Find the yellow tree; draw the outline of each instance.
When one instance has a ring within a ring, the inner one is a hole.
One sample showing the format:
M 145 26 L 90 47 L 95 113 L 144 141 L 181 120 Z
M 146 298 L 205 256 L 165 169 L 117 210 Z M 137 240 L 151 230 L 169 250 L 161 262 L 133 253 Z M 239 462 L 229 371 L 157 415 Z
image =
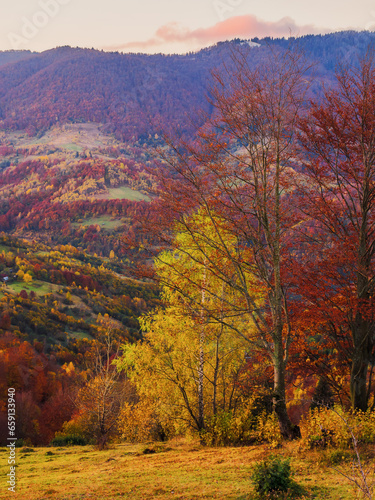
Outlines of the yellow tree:
M 157 274 L 162 285 L 163 295 L 166 306 L 142 318 L 141 322 L 145 335 L 142 343 L 125 346 L 123 359 L 120 364 L 136 384 L 141 395 L 161 401 L 160 409 L 171 417 L 188 421 L 197 431 L 203 431 L 207 420 L 219 411 L 234 409 L 239 393 L 239 380 L 249 346 L 243 337 L 233 334 L 233 327 L 244 332 L 244 316 L 237 317 L 232 307 L 236 302 L 235 291 L 218 280 L 212 268 L 217 265 L 215 252 L 207 247 L 205 253 L 207 257 L 202 263 L 201 246 L 206 244 L 203 240 L 199 242 L 183 231 L 176 234 L 174 250 L 161 253 L 156 262 Z M 193 217 L 192 223 L 205 229 L 205 234 L 210 233 L 210 220 L 201 212 Z M 255 285 L 253 277 L 249 275 L 246 280 L 253 290 L 252 299 L 259 306 L 261 302 L 261 291 Z M 234 244 L 228 239 L 227 244 L 235 252 Z M 222 237 L 227 237 L 223 231 Z
M 29 273 L 25 273 L 23 277 L 23 281 L 26 283 L 31 283 L 33 279 L 31 275 Z

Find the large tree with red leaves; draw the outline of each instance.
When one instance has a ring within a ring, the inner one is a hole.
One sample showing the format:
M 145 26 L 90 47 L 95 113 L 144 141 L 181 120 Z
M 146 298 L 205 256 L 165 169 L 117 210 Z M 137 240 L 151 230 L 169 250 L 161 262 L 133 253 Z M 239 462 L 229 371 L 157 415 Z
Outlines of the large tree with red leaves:
M 301 124 L 301 140 L 307 157 L 302 191 L 306 218 L 305 225 L 310 227 L 308 251 L 305 255 L 304 278 L 300 282 L 302 292 L 314 316 L 321 319 L 323 337 L 329 337 L 351 364 L 350 385 L 350 395 L 353 407 L 357 409 L 366 410 L 371 389 L 371 377 L 374 364 L 375 332 L 374 288 L 375 282 L 375 67 L 373 55 L 369 54 L 356 67 L 340 68 L 336 75 L 337 85 L 325 92 L 323 100 L 317 103 L 312 103 L 309 115 Z
M 248 65 L 246 48 L 233 54 L 232 63 L 224 72 L 214 74 L 215 84 L 211 93 L 211 103 L 214 108 L 213 117 L 207 126 L 200 130 L 195 144 L 173 140 L 169 142 L 169 153 L 163 151 L 164 167 L 160 169 L 160 219 L 164 227 L 171 229 L 171 224 L 181 232 L 186 232 L 198 248 L 202 266 L 218 280 L 236 292 L 236 303 L 226 305 L 233 315 L 242 318 L 242 323 L 236 322 L 236 332 L 249 341 L 249 348 L 260 350 L 267 355 L 274 370 L 274 407 L 283 436 L 291 438 L 296 435 L 287 413 L 285 380 L 290 346 L 294 337 L 290 307 L 291 293 L 288 280 L 293 228 L 296 224 L 293 197 L 295 182 L 295 144 L 296 122 L 303 106 L 308 83 L 306 76 L 307 68 L 302 56 L 288 51 L 273 51 L 266 62 L 254 69 Z M 193 224 L 191 215 L 199 211 L 210 223 L 210 233 Z M 258 287 L 264 298 L 262 308 L 252 300 L 254 286 Z M 207 294 L 218 294 L 213 298 L 222 300 L 218 291 L 206 290 Z M 179 252 L 191 253 L 188 247 Z M 201 282 L 195 284 L 198 289 L 203 287 Z M 159 236 L 163 232 L 158 225 Z

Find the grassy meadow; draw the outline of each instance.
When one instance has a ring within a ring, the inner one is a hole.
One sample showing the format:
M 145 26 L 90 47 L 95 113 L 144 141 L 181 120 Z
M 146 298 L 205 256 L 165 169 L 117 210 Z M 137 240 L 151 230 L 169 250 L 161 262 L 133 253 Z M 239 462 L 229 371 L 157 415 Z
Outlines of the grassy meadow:
M 87 227 L 93 225 L 98 225 L 102 228 L 110 231 L 116 229 L 122 225 L 121 220 L 113 220 L 113 218 L 109 216 L 102 216 L 100 217 L 93 217 L 85 219 L 80 222 L 71 223 L 73 227 Z
M 167 443 L 147 444 L 118 444 L 105 451 L 98 451 L 92 446 L 55 448 L 17 448 L 17 490 L 14 494 L 6 490 L 7 459 L 8 453 L 5 448 L 0 448 L 2 486 L 0 493 L 0 499 L 41 500 L 56 499 L 67 500 L 124 498 L 134 500 L 149 500 L 153 499 L 168 500 L 218 499 L 249 500 L 253 497 L 253 489 L 249 478 L 253 465 L 271 454 L 290 458 L 295 481 L 304 488 L 304 499 L 349 500 L 356 498 L 356 492 L 345 477 L 339 474 L 337 468 L 348 474 L 352 473 L 351 455 L 347 453 L 341 457 L 333 450 L 307 452 L 299 450 L 298 442 L 288 443 L 278 450 L 272 450 L 266 445 L 218 448 L 202 447 L 197 441 L 175 440 Z M 374 457 L 369 457 L 372 451 L 367 450 L 368 466 L 374 466 Z
M 104 197 L 111 200 L 116 199 L 125 199 L 135 201 L 145 200 L 149 200 L 148 196 L 138 191 L 125 186 L 117 188 L 112 188 L 108 189 L 109 195 Z

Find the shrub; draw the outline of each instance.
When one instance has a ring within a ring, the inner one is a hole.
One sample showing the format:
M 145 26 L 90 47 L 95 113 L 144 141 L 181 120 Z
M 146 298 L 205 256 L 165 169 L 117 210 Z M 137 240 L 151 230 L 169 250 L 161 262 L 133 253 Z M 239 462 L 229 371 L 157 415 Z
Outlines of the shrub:
M 56 447 L 61 446 L 83 446 L 88 444 L 87 440 L 81 436 L 72 434 L 73 435 L 64 435 L 56 436 L 50 443 L 51 445 Z
M 119 430 L 123 440 L 133 442 L 143 442 L 151 440 L 164 441 L 169 433 L 158 417 L 155 404 L 145 399 L 135 404 L 125 403 L 122 408 L 119 418 Z
M 20 438 L 16 441 L 15 445 L 18 449 L 18 447 L 23 447 L 27 445 L 31 444 L 30 440 L 22 439 L 24 438 Z
M 65 446 L 82 445 L 91 444 L 92 438 L 87 428 L 85 419 L 81 416 L 77 416 L 70 421 L 64 423 L 61 431 L 56 433 L 54 439 L 49 443 L 53 446 Z
M 282 437 L 276 415 L 273 413 L 270 415 L 264 413 L 259 417 L 257 426 L 258 432 L 258 441 L 265 441 L 269 443 L 274 448 L 279 447 L 282 441 Z
M 265 495 L 286 492 L 289 490 L 293 483 L 291 477 L 291 468 L 289 458 L 287 461 L 277 457 L 271 457 L 255 465 L 251 477 L 256 492 L 260 498 L 265 498 Z
M 248 444 L 256 440 L 256 434 L 254 428 L 254 424 L 246 411 L 239 411 L 236 415 L 233 410 L 227 411 L 221 410 L 217 414 L 206 420 L 205 429 L 200 433 L 201 443 L 211 446 L 220 446 L 242 444 Z
M 201 441 L 205 444 L 211 446 L 240 445 L 250 444 L 256 442 L 268 442 L 272 448 L 278 447 L 282 443 L 282 438 L 277 420 L 274 414 L 270 415 L 264 412 L 254 419 L 247 411 L 241 411 L 235 414 L 231 411 L 223 411 L 218 413 L 206 422 L 205 430 L 201 434 Z
M 355 454 L 352 451 L 340 449 L 331 449 L 326 451 L 322 456 L 321 463 L 327 466 L 336 466 L 343 463 L 348 462 L 353 462 L 356 458 Z
M 201 439 L 205 444 L 221 446 L 228 445 L 241 445 L 250 444 L 257 441 L 266 441 L 277 446 L 281 441 L 281 436 L 278 425 L 273 414 L 271 413 L 272 403 L 269 395 L 266 391 L 260 392 L 253 397 L 241 401 L 236 410 L 220 411 L 205 422 L 205 430 L 201 435 Z
M 363 443 L 371 443 L 375 442 L 375 412 L 368 411 L 364 412 L 350 410 L 346 411 L 340 407 L 336 407 L 331 409 L 325 408 L 318 408 L 310 411 L 308 415 L 300 421 L 300 425 L 302 437 L 301 445 L 307 449 L 316 448 L 325 448 L 329 446 L 346 449 L 352 446 L 352 438 L 350 430 L 351 429 L 357 440 Z

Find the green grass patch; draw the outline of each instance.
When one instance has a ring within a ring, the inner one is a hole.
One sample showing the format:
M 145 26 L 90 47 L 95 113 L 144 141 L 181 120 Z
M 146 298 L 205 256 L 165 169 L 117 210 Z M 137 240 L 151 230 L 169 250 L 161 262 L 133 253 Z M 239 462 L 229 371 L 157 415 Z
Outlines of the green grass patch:
M 84 226 L 82 227 L 87 227 L 93 225 L 98 225 L 102 228 L 108 230 L 112 230 L 116 229 L 122 225 L 124 224 L 119 220 L 114 220 L 109 216 L 102 216 L 102 217 L 83 219 L 82 222 L 77 222 L 71 224 L 76 227 Z
M 0 252 L 4 251 L 6 252 L 13 251 L 14 253 L 15 249 L 14 248 L 12 249 L 11 247 L 3 245 L 4 244 L 0 244 Z
M 42 296 L 47 294 L 56 292 L 62 288 L 62 286 L 53 284 L 37 280 L 35 280 L 30 283 L 27 283 L 19 281 L 13 282 L 7 285 L 3 290 L 8 291 L 12 291 L 17 294 L 21 292 L 21 290 L 26 290 L 29 294 L 29 292 L 34 291 L 37 295 Z
M 93 338 L 91 335 L 86 332 L 80 331 L 75 331 L 73 332 L 66 332 L 67 336 L 71 338 L 80 339 L 85 339 L 92 340 Z
M 84 149 L 82 147 L 77 145 L 78 144 L 72 143 L 66 143 L 61 146 L 62 149 L 73 151 L 80 152 Z
M 125 199 L 135 201 L 139 201 L 144 200 L 149 201 L 150 199 L 148 196 L 140 192 L 125 186 L 117 188 L 109 188 L 109 193 L 106 197 L 106 199 Z

